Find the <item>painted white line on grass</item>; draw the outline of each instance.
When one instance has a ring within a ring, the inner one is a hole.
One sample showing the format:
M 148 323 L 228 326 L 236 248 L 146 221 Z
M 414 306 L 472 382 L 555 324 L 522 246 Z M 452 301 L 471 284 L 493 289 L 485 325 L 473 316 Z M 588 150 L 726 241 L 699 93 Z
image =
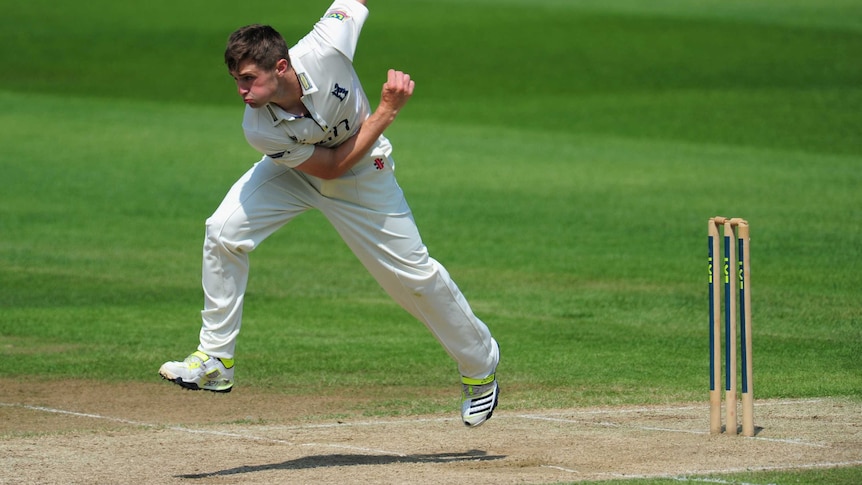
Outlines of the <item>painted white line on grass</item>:
M 0 406 L 9 407 L 18 407 L 30 410 L 46 412 L 49 413 L 62 414 L 80 417 L 105 420 L 138 426 L 149 427 L 158 427 L 155 425 L 121 418 L 107 417 L 100 415 L 63 410 L 38 406 L 10 403 L 0 403 Z
M 269 426 L 255 426 L 259 429 L 270 430 L 293 430 L 322 429 L 348 427 L 367 427 L 387 425 L 414 425 L 418 423 L 440 423 L 454 421 L 458 418 L 440 418 L 427 418 L 394 420 L 365 421 L 351 422 L 343 422 L 299 425 Z
M 646 408 L 611 410 L 591 410 L 536 414 L 520 414 L 512 415 L 501 413 L 496 414 L 497 419 L 521 419 L 598 426 L 611 428 L 630 429 L 700 435 L 708 435 L 708 431 L 649 426 L 640 426 L 629 424 L 622 424 L 606 421 L 598 422 L 558 417 L 553 416 L 573 415 L 627 414 L 649 412 L 672 412 L 684 410 L 701 410 L 707 407 L 703 406 L 686 406 L 655 408 Z M 260 426 L 255 429 L 279 431 L 283 430 L 329 429 L 334 428 L 416 425 L 418 423 L 441 423 L 455 421 L 456 418 L 429 418 L 348 422 L 279 426 Z M 808 442 L 798 439 L 787 439 L 760 437 L 749 437 L 753 440 L 823 448 L 829 447 L 823 444 Z M 809 400 L 792 400 L 763 402 L 760 406 L 771 405 L 786 405 L 823 402 L 820 398 Z
M 781 406 L 785 405 L 808 404 L 823 403 L 824 399 L 815 398 L 813 399 L 796 399 L 768 401 L 763 401 L 759 402 L 755 401 L 755 407 L 761 407 L 775 405 Z
M 641 426 L 630 424 L 622 424 L 605 421 L 597 422 L 568 418 L 554 417 L 555 416 L 585 415 L 589 416 L 596 415 L 615 415 L 650 413 L 663 413 L 693 410 L 702 410 L 707 408 L 707 404 L 702 405 L 678 406 L 658 408 L 652 407 L 644 407 L 632 409 L 583 410 L 565 411 L 537 414 L 524 414 L 515 416 L 524 419 L 588 425 L 605 427 L 637 429 L 641 430 L 703 435 L 709 435 L 707 431 L 690 430 L 649 426 Z M 785 439 L 754 436 L 747 439 L 822 448 L 827 448 L 829 445 L 804 441 L 800 439 Z M 796 405 L 801 404 L 813 404 L 823 402 L 823 399 L 801 399 L 794 400 L 763 401 L 755 404 L 756 407 Z
M 590 415 L 617 414 L 621 415 L 626 414 L 630 414 L 650 412 L 664 412 L 706 409 L 706 406 L 694 405 L 689 406 L 680 406 L 659 408 L 655 407 L 629 408 L 623 409 L 600 409 L 578 410 L 561 411 L 542 413 L 549 416 L 576 415 Z
M 596 422 L 577 419 L 552 418 L 552 417 L 527 414 L 521 414 L 516 417 L 526 419 L 530 419 L 538 421 L 547 421 L 561 423 L 581 424 L 591 426 L 598 426 L 606 428 L 637 429 L 648 431 L 659 431 L 669 433 L 679 433 L 703 435 L 708 435 L 709 431 L 700 431 L 688 429 L 666 428 L 655 426 L 640 426 L 632 424 L 622 424 L 605 421 Z M 746 438 L 747 439 L 758 441 L 769 441 L 777 443 L 784 443 L 795 445 L 810 446 L 816 448 L 826 448 L 830 447 L 821 443 L 813 443 L 799 439 L 766 438 L 766 437 L 751 436 Z
M 39 406 L 0 402 L 0 407 L 17 407 L 35 411 L 108 421 L 134 426 L 156 429 L 163 429 L 177 432 L 265 442 L 297 447 L 342 449 L 372 454 L 405 457 L 410 455 L 388 450 L 327 443 L 300 443 L 250 434 L 213 430 L 192 429 L 180 426 L 169 426 L 127 419 Z M 679 481 L 730 483 L 741 485 L 756 485 L 737 482 L 728 482 L 710 478 L 698 478 L 697 475 L 707 475 L 762 471 L 772 471 L 806 469 L 820 469 L 853 466 L 862 466 L 862 460 L 857 461 L 792 464 L 685 472 L 681 474 L 653 474 L 633 475 L 610 472 L 600 474 L 600 476 L 629 479 L 648 478 L 663 478 Z M 498 417 L 505 419 L 521 419 L 593 425 L 624 429 L 628 428 L 707 435 L 706 431 L 692 431 L 652 427 L 624 425 L 606 421 L 598 423 L 590 421 L 558 418 L 545 415 L 508 415 L 504 413 Z M 307 429 L 340 427 L 415 424 L 421 422 L 429 422 L 433 423 L 452 421 L 456 418 L 427 418 L 425 419 L 412 419 L 347 423 L 317 424 L 281 427 L 261 427 L 257 429 Z M 754 437 L 748 439 L 822 447 L 826 446 L 795 440 L 787 440 Z M 565 473 L 580 474 L 577 470 L 555 465 L 543 464 L 538 467 L 557 470 Z M 821 400 L 810 400 L 806 401 L 787 401 L 770 403 L 778 405 L 821 402 Z M 607 411 L 599 411 L 573 412 L 558 413 L 562 415 L 581 414 L 607 414 Z M 618 410 L 626 413 L 649 411 L 657 411 L 657 408 L 644 408 L 640 410 Z M 664 410 L 703 409 L 703 407 L 675 407 Z
M 92 419 L 96 419 L 152 429 L 163 429 L 190 434 L 199 434 L 230 438 L 244 439 L 256 441 L 280 444 L 290 446 L 320 448 L 331 448 L 365 452 L 382 455 L 393 455 L 406 458 L 407 454 L 389 450 L 325 443 L 297 443 L 284 440 L 245 434 L 214 430 L 193 429 L 180 426 L 168 426 L 89 413 L 84 413 L 53 408 L 20 404 L 0 403 L 4 407 L 18 407 L 30 410 Z
M 585 425 L 625 429 L 636 429 L 640 430 L 703 435 L 709 435 L 708 431 L 690 430 L 650 426 L 643 426 L 628 424 L 622 424 L 605 421 L 599 422 L 571 419 L 557 418 L 539 415 L 518 415 L 517 417 L 524 419 Z M 756 437 L 745 438 L 751 440 L 782 443 L 805 446 L 823 448 L 829 447 L 829 445 L 804 441 L 799 439 L 787 439 L 760 437 Z
M 549 416 L 579 415 L 624 414 L 666 412 L 696 410 L 701 410 L 708 409 L 708 402 L 701 405 L 670 406 L 662 407 L 648 407 L 617 409 L 598 409 L 576 410 L 570 410 L 542 413 L 542 415 Z M 822 403 L 824 399 L 804 399 L 792 400 L 769 400 L 755 401 L 754 408 L 764 407 Z
M 524 419 L 564 423 L 589 425 L 612 428 L 631 429 L 680 433 L 704 435 L 709 433 L 705 431 L 688 430 L 647 426 L 641 426 L 628 424 L 624 425 L 607 421 L 597 422 L 581 420 L 557 418 L 538 415 L 519 415 L 516 417 Z
M 804 441 L 800 439 L 783 439 L 775 438 L 759 437 L 756 436 L 745 438 L 760 441 L 773 442 L 789 444 L 805 446 L 821 448 L 828 448 L 831 446 L 824 444 Z

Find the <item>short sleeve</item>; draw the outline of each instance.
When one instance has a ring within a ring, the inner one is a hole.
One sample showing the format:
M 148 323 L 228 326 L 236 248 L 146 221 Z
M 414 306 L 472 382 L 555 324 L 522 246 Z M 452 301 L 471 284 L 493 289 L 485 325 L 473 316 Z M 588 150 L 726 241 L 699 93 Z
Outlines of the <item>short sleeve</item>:
M 369 12 L 366 6 L 354 0 L 335 0 L 324 15 L 315 25 L 313 30 L 308 37 L 313 37 L 318 42 L 332 46 L 352 61 L 354 57 L 360 33 Z

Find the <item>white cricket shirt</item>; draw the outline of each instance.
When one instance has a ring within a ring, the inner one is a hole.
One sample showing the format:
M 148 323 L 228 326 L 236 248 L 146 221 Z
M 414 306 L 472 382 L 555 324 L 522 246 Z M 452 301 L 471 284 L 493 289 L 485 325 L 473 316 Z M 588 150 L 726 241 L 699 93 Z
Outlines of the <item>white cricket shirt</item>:
M 304 162 L 312 155 L 315 145 L 334 148 L 354 135 L 363 121 L 370 115 L 369 103 L 352 64 L 361 29 L 368 15 L 368 9 L 360 3 L 352 0 L 335 0 L 324 15 L 315 25 L 312 31 L 290 49 L 290 61 L 297 74 L 303 92 L 302 101 L 310 113 L 310 117 L 298 117 L 271 103 L 259 108 L 246 107 L 243 120 L 245 137 L 251 146 L 276 162 L 293 168 Z M 387 139 L 381 135 L 369 152 L 374 156 L 388 156 L 392 149 Z

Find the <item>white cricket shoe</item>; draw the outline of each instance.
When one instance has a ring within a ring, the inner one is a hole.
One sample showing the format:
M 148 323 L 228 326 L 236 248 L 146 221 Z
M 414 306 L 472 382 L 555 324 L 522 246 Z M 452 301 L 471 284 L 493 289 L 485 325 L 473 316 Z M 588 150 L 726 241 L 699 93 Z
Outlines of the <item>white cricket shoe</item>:
M 477 427 L 492 417 L 492 414 L 498 403 L 499 389 L 494 372 L 491 375 L 483 379 L 473 379 L 462 376 L 462 390 L 461 413 L 464 424 L 469 427 Z
M 184 388 L 192 390 L 205 390 L 224 393 L 231 391 L 233 385 L 234 365 L 234 359 L 222 359 L 211 357 L 200 351 L 196 351 L 181 362 L 172 361 L 164 363 L 159 370 L 160 375 L 165 379 L 173 382 Z

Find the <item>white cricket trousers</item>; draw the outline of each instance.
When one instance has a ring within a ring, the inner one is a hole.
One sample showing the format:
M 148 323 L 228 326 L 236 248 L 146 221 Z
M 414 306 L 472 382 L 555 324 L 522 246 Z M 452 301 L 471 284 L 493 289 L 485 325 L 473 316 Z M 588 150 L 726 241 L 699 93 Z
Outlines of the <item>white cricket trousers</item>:
M 410 209 L 394 176 L 394 165 L 390 157 L 365 157 L 347 175 L 335 180 L 323 180 L 280 165 L 265 156 L 235 183 L 213 215 L 206 222 L 206 236 L 203 249 L 202 283 L 205 297 L 199 350 L 216 357 L 234 358 L 236 340 L 241 326 L 243 303 L 249 272 L 249 253 L 279 228 L 307 210 L 316 208 L 325 215 L 352 251 L 388 294 L 408 312 L 424 323 L 458 365 L 462 376 L 481 379 L 492 373 L 499 360 L 499 350 L 486 325 L 475 316 L 465 298 L 442 265 L 431 257 L 422 241 Z

